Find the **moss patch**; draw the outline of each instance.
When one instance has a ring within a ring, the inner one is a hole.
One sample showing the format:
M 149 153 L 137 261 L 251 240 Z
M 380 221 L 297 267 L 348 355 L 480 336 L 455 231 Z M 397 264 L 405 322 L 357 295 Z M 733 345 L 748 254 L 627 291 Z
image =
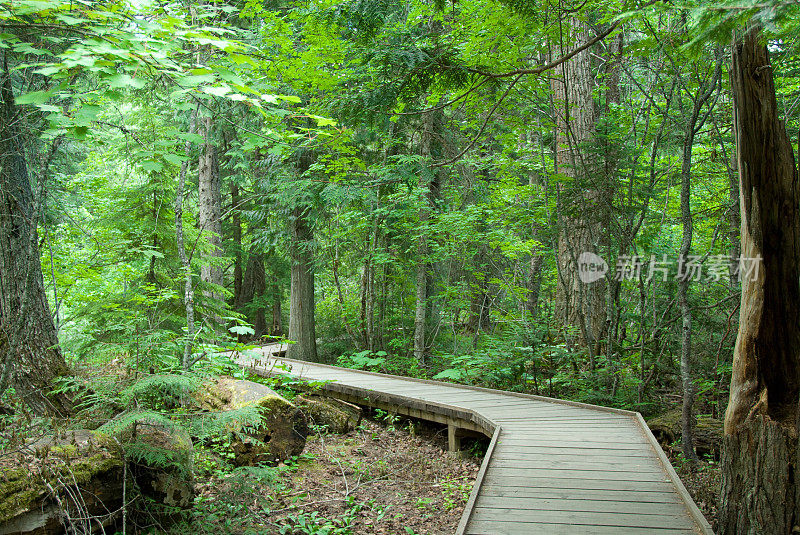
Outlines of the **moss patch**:
M 57 439 L 51 438 L 37 442 L 33 450 L 36 454 L 25 451 L 14 456 L 6 462 L 22 468 L 9 468 L 0 465 L 0 523 L 4 523 L 25 512 L 37 508 L 50 494 L 50 488 L 62 490 L 64 481 L 81 486 L 117 471 L 121 474 L 123 463 L 121 451 L 111 437 L 87 431 L 76 431 Z

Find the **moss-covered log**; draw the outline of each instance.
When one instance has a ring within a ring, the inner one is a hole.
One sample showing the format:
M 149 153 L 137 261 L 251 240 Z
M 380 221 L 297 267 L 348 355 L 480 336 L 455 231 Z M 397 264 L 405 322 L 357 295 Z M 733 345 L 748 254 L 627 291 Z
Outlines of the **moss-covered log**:
M 221 378 L 203 386 L 195 395 L 197 405 L 202 409 L 212 411 L 234 411 L 250 406 L 256 407 L 261 414 L 261 421 L 259 426 L 246 426 L 233 420 L 229 426 L 231 437 L 231 444 L 234 454 L 234 463 L 238 466 L 250 466 L 260 463 L 276 464 L 299 454 L 303 451 L 308 433 L 307 421 L 303 411 L 264 385 L 250 381 Z
M 723 427 L 723 422 L 706 415 L 698 415 L 696 419 L 694 433 L 694 446 L 698 455 L 711 455 L 715 458 L 719 457 L 722 445 Z M 648 420 L 647 423 L 654 435 L 665 449 L 669 449 L 671 445 L 681 439 L 681 410 L 677 409 Z
M 361 419 L 361 411 L 359 407 L 328 398 L 306 394 L 295 399 L 295 405 L 303 411 L 309 424 L 313 429 L 326 431 L 337 434 L 345 434 L 357 426 Z
M 6 458 L 0 466 L 0 535 L 14 534 L 37 535 L 64 533 L 68 528 L 81 533 L 100 532 L 102 527 L 114 523 L 122 503 L 124 462 L 121 448 L 111 437 L 90 431 L 71 431 L 63 436 L 45 438 L 31 443 L 16 455 Z

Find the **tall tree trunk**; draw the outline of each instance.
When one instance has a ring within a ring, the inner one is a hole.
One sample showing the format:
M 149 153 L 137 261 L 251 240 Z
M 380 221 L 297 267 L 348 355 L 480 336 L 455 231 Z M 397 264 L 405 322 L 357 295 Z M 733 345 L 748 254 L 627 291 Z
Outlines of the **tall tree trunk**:
M 297 205 L 292 209 L 289 219 L 291 269 L 289 327 L 288 339 L 297 342 L 288 346 L 287 357 L 311 361 L 318 361 L 316 342 L 315 317 L 315 282 L 313 252 L 313 233 L 309 219 L 310 215 L 310 207 L 303 205 Z M 308 171 L 312 163 L 312 154 L 306 150 L 299 155 L 297 168 L 300 176 Z
M 240 299 L 242 308 L 246 311 L 247 317 L 253 326 L 255 339 L 259 339 L 267 333 L 265 306 L 266 280 L 266 273 L 264 261 L 261 253 L 252 248 L 243 274 L 241 295 Z
M 525 308 L 532 321 L 538 317 L 539 309 L 539 300 L 542 278 L 542 268 L 544 259 L 542 254 L 536 253 L 531 256 L 529 264 L 528 290 Z
M 233 277 L 234 281 L 233 302 L 233 309 L 241 313 L 241 298 L 243 277 L 242 256 L 242 239 L 241 210 L 240 204 L 241 200 L 238 184 L 231 183 L 231 201 L 234 255 L 234 266 Z
M 783 123 L 778 118 L 772 67 L 767 49 L 757 28 L 752 28 L 733 45 L 731 78 L 734 96 L 734 115 L 741 197 L 741 237 L 743 258 L 762 258 L 756 276 L 743 276 L 739 329 L 735 349 L 729 401 L 725 417 L 722 463 L 722 482 L 719 517 L 719 532 L 723 534 L 787 534 L 796 530 L 800 522 L 800 460 L 798 456 L 798 401 L 800 397 L 800 215 L 800 189 L 793 151 Z
M 22 115 L 15 104 L 6 50 L 0 81 L 0 394 L 11 384 L 18 395 L 35 413 L 43 415 L 69 415 L 73 410 L 72 400 L 66 395 L 53 393 L 56 379 L 70 373 L 59 346 L 55 327 L 45 293 L 38 246 L 38 209 L 31 186 L 22 140 Z
M 192 357 L 192 351 L 196 330 L 194 314 L 194 293 L 191 260 L 187 254 L 184 241 L 183 222 L 183 204 L 186 178 L 189 157 L 191 153 L 191 142 L 187 140 L 184 145 L 185 159 L 181 166 L 174 207 L 176 234 L 176 244 L 184 275 L 184 305 L 186 321 L 186 336 L 182 358 L 182 369 L 187 372 L 193 364 Z M 190 119 L 189 134 L 193 134 L 196 128 L 197 111 L 194 111 Z
M 223 286 L 223 274 L 222 269 L 214 260 L 222 254 L 221 207 L 221 184 L 217 151 L 212 132 L 213 124 L 211 117 L 205 117 L 202 121 L 202 133 L 204 140 L 204 149 L 199 158 L 199 194 L 198 198 L 199 210 L 198 220 L 202 234 L 206 239 L 210 248 L 205 260 L 201 266 L 201 281 L 207 285 Z M 222 297 L 219 292 L 212 289 L 203 292 L 207 298 L 218 301 Z M 205 318 L 211 321 L 215 331 L 220 327 L 221 319 L 216 317 Z
M 470 332 L 474 333 L 473 341 L 473 345 L 477 344 L 478 338 L 481 331 L 487 331 L 490 327 L 490 291 L 487 279 L 492 277 L 488 260 L 488 247 L 484 244 L 479 247 L 479 251 L 473 256 L 474 269 L 471 293 L 469 316 L 467 323 L 467 327 Z
M 556 298 L 557 315 L 564 318 L 566 325 L 578 328 L 582 345 L 588 346 L 592 362 L 595 342 L 602 334 L 605 323 L 605 278 L 586 284 L 580 280 L 578 258 L 583 253 L 597 253 L 601 230 L 598 218 L 591 219 L 589 214 L 599 214 L 601 198 L 596 185 L 591 183 L 596 171 L 596 159 L 586 145 L 594 141 L 596 114 L 592 88 L 591 52 L 587 49 L 576 54 L 562 65 L 561 77 L 552 77 L 551 83 L 554 99 L 556 122 L 555 159 L 557 172 L 573 179 L 574 186 L 569 189 L 562 187 L 559 196 L 559 229 L 557 259 L 559 281 Z M 589 26 L 574 19 L 572 31 L 576 45 L 591 39 Z
M 315 303 L 313 257 L 312 246 L 313 234 L 308 219 L 310 210 L 306 207 L 295 207 L 291 213 L 289 224 L 290 228 L 291 286 L 289 321 L 289 329 L 288 338 L 297 342 L 288 346 L 287 357 L 303 360 L 314 361 L 318 359 L 317 355 L 315 325 Z
M 158 229 L 159 209 L 159 205 L 157 193 L 154 189 L 153 194 L 153 204 L 152 209 L 153 225 L 152 246 L 154 251 L 157 251 L 159 245 L 157 227 Z M 151 254 L 148 275 L 148 281 L 154 284 L 156 283 L 155 262 L 156 256 Z
M 681 173 L 681 218 L 683 231 L 681 245 L 679 251 L 680 262 L 684 265 L 685 273 L 678 279 L 678 293 L 677 297 L 682 319 L 681 340 L 680 370 L 682 389 L 682 415 L 681 419 L 682 441 L 682 450 L 685 457 L 691 461 L 698 461 L 694 448 L 693 413 L 694 390 L 691 371 L 691 358 L 692 314 L 688 299 L 688 292 L 690 281 L 690 273 L 686 271 L 692 242 L 693 224 L 690 202 L 691 194 L 691 173 L 692 151 L 696 124 L 699 111 L 696 105 L 684 139 L 682 168 Z
M 431 216 L 432 204 L 437 197 L 440 185 L 438 169 L 426 168 L 421 171 L 419 184 L 422 194 L 421 204 L 419 212 L 420 233 L 417 246 L 417 264 L 415 272 L 415 307 L 413 349 L 414 355 L 417 361 L 424 365 L 426 359 L 427 345 L 426 335 L 430 306 L 429 299 L 432 286 L 431 264 L 429 259 L 430 249 L 428 243 L 428 232 L 427 227 Z M 432 160 L 436 152 L 434 148 L 434 139 L 441 127 L 441 112 L 430 112 L 423 115 L 420 145 L 420 154 Z
M 283 334 L 282 314 L 281 303 L 281 294 L 278 282 L 278 275 L 273 271 L 271 278 L 272 313 L 272 320 L 269 334 L 272 336 L 282 336 Z
M 682 416 L 681 420 L 682 438 L 682 450 L 685 457 L 692 461 L 698 460 L 694 447 L 694 424 L 693 420 L 694 386 L 692 378 L 692 350 L 691 346 L 692 328 L 692 315 L 688 297 L 688 292 L 693 273 L 690 266 L 690 253 L 693 235 L 693 222 L 691 208 L 692 151 L 696 134 L 703 125 L 708 114 L 702 116 L 701 112 L 718 87 L 721 74 L 721 60 L 718 59 L 711 80 L 703 81 L 693 99 L 692 108 L 684 136 L 682 151 L 681 184 L 681 218 L 683 230 L 681 245 L 679 252 L 679 262 L 683 269 L 683 273 L 679 273 L 677 298 L 682 320 L 680 368 L 682 388 Z

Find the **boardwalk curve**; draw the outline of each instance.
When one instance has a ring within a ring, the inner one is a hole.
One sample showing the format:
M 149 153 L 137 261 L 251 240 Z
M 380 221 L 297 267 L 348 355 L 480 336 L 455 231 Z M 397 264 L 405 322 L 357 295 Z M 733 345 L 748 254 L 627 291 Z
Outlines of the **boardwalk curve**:
M 460 435 L 478 432 L 492 438 L 457 531 L 457 535 L 607 534 L 712 534 L 711 528 L 697 508 L 639 413 L 530 395 L 353 370 L 277 357 L 281 348 L 267 345 L 262 359 L 240 362 L 259 375 L 286 374 L 323 383 L 321 387 L 329 396 L 447 425 L 450 449 L 457 449 Z

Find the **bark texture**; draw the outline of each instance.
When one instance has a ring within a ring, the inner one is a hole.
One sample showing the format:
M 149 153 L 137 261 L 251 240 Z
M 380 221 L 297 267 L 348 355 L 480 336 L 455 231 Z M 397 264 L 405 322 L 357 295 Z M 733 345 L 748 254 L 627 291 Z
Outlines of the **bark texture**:
M 209 245 L 209 252 L 205 255 L 207 259 L 201 267 L 201 279 L 205 285 L 212 284 L 219 287 L 223 285 L 223 269 L 214 263 L 214 258 L 222 256 L 221 203 L 221 184 L 217 148 L 213 141 L 212 134 L 213 123 L 211 117 L 207 117 L 202 120 L 202 133 L 205 142 L 203 151 L 199 158 L 199 195 L 198 199 L 199 209 L 198 221 L 203 235 Z M 220 292 L 213 290 L 203 291 L 206 297 L 217 300 L 221 299 Z M 218 318 L 211 318 L 218 324 Z
M 433 267 L 429 260 L 430 248 L 428 243 L 427 228 L 434 202 L 438 195 L 440 187 L 440 177 L 437 169 L 422 169 L 419 183 L 422 193 L 421 205 L 419 210 L 420 232 L 417 247 L 417 261 L 415 283 L 415 307 L 413 349 L 414 355 L 417 361 L 424 364 L 427 350 L 427 325 L 430 312 L 429 298 L 433 284 L 431 272 Z M 436 137 L 442 128 L 440 112 L 431 112 L 424 115 L 422 123 L 422 129 L 420 141 L 420 154 L 432 160 L 440 150 Z
M 312 361 L 318 361 L 316 342 L 315 315 L 315 282 L 313 252 L 313 233 L 310 222 L 310 207 L 302 205 L 293 207 L 289 220 L 291 269 L 289 327 L 288 337 L 297 343 L 288 345 L 286 357 Z M 299 156 L 298 169 L 301 175 L 311 167 L 311 154 L 305 152 Z
M 251 250 L 243 277 L 242 288 L 240 296 L 241 306 L 249 321 L 253 326 L 254 332 L 253 339 L 259 339 L 268 333 L 267 329 L 265 309 L 265 295 L 267 287 L 265 266 L 262 256 L 254 250 Z
M 21 109 L 15 105 L 6 54 L 0 80 L 0 393 L 10 384 L 29 407 L 38 414 L 68 415 L 73 409 L 70 399 L 62 394 L 54 395 L 53 390 L 57 378 L 69 373 L 58 343 L 57 334 L 45 293 L 38 244 L 38 208 L 31 185 L 23 146 Z
M 181 165 L 174 207 L 175 218 L 176 244 L 184 276 L 184 294 L 183 298 L 186 321 L 186 336 L 182 358 L 182 369 L 189 370 L 193 364 L 192 357 L 193 344 L 195 335 L 194 300 L 194 289 L 190 259 L 187 254 L 184 241 L 183 222 L 183 204 L 185 189 L 186 176 L 188 168 L 188 159 L 191 153 L 191 142 L 187 140 L 184 145 L 184 152 L 186 159 Z M 192 115 L 190 120 L 189 133 L 194 133 L 196 127 L 197 115 L 196 110 Z
M 722 485 L 719 516 L 719 532 L 725 534 L 783 534 L 799 530 L 798 508 L 800 491 L 798 484 L 797 432 L 798 402 L 800 391 L 800 274 L 800 225 L 798 176 L 792 148 L 783 124 L 778 118 L 772 69 L 768 52 L 754 27 L 733 45 L 731 77 L 734 94 L 734 117 L 740 185 L 742 255 L 749 258 L 762 257 L 756 276 L 743 277 L 739 329 L 735 349 L 729 402 L 725 417 L 725 435 L 723 443 Z
M 555 151 L 556 171 L 569 179 L 571 187 L 561 186 L 559 196 L 558 279 L 556 299 L 556 315 L 564 319 L 565 325 L 577 328 L 582 345 L 592 346 L 602 335 L 605 324 L 605 278 L 589 284 L 583 283 L 579 277 L 578 257 L 584 252 L 597 253 L 602 230 L 599 217 L 588 217 L 603 213 L 601 193 L 591 180 L 598 169 L 596 158 L 586 146 L 594 141 L 597 113 L 592 91 L 591 49 L 586 49 L 576 54 L 562 65 L 561 75 L 550 80 L 554 101 L 556 129 Z M 591 39 L 589 26 L 574 19 L 571 23 L 575 45 L 579 45 Z

